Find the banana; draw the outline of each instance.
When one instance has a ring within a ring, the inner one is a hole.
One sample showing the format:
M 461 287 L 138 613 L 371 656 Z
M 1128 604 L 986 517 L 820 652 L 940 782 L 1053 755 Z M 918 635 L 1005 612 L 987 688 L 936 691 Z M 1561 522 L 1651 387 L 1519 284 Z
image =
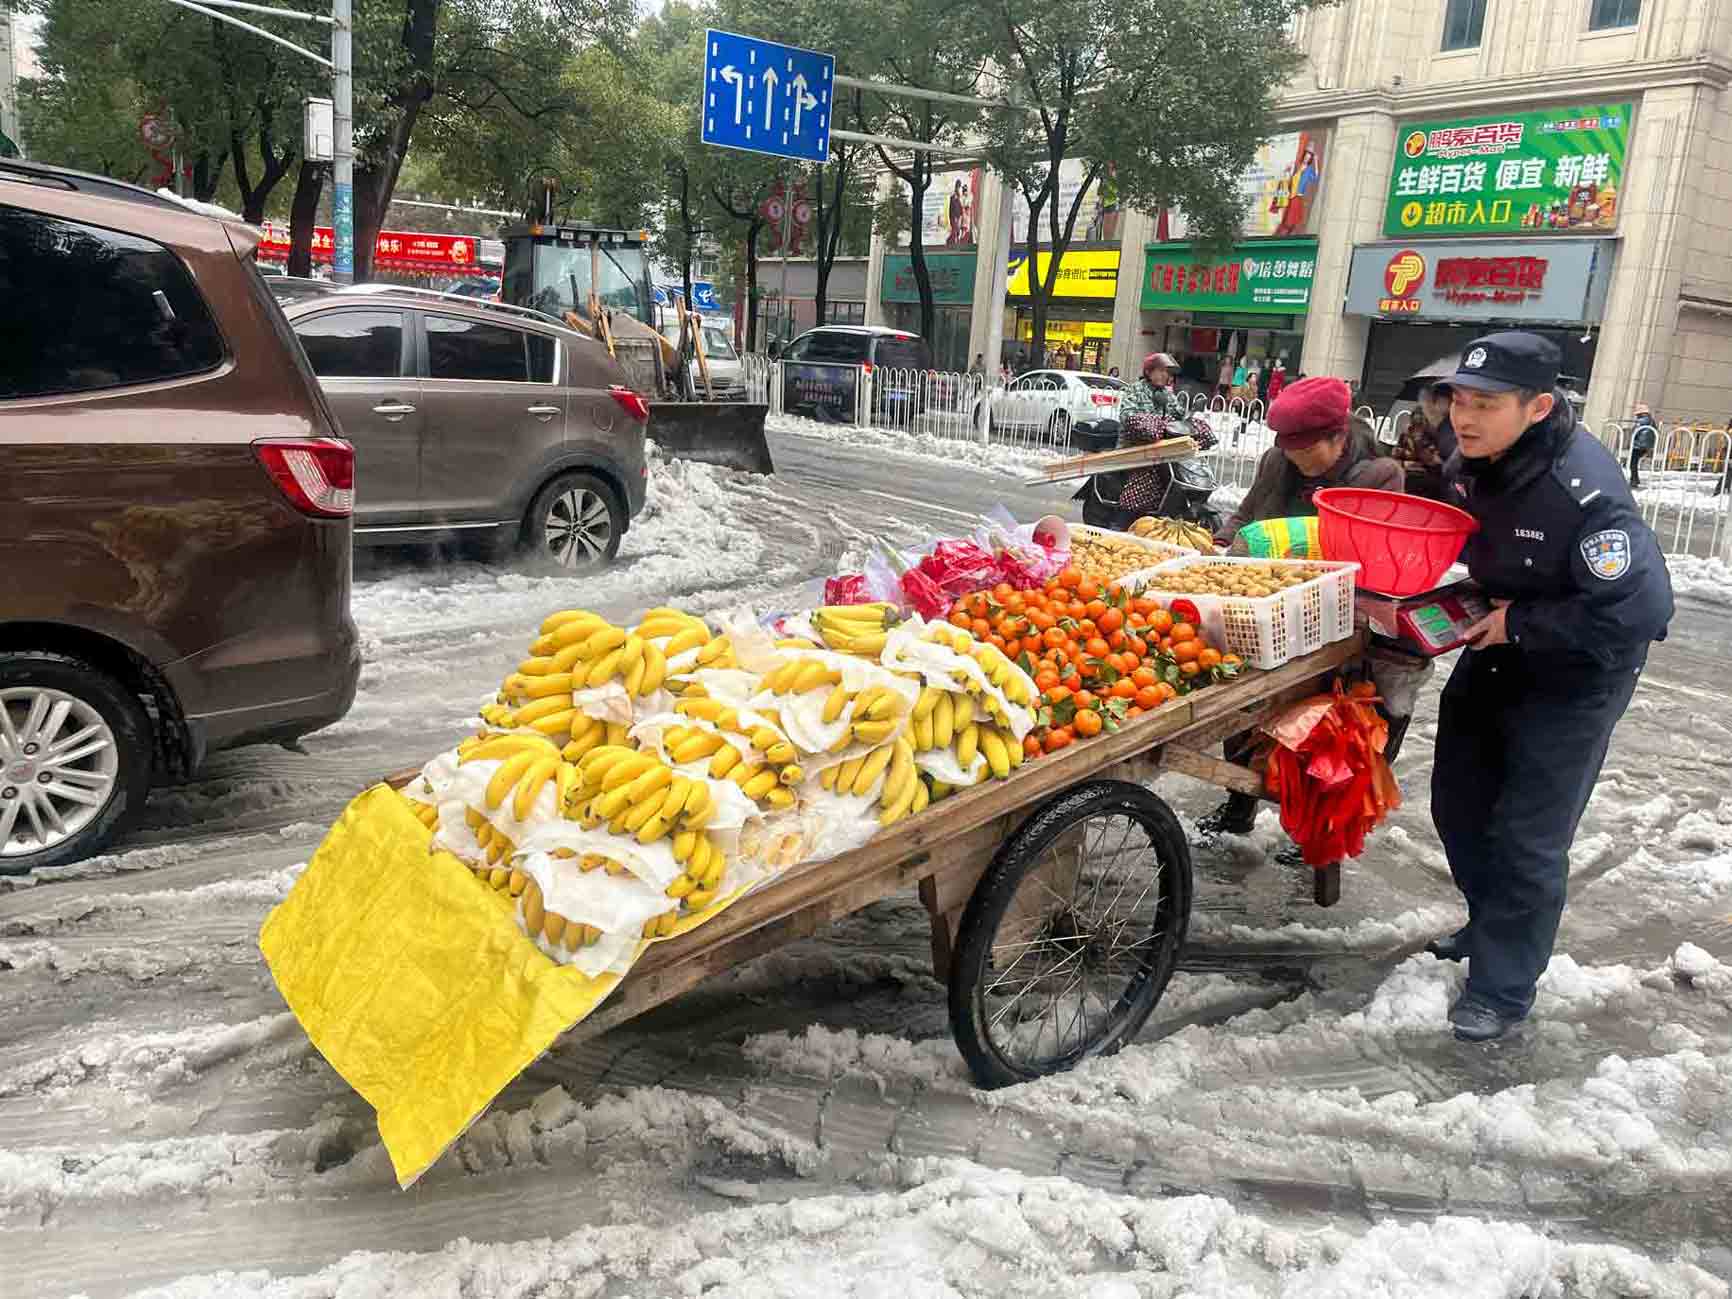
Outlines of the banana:
M 627 643 L 628 635 L 623 629 L 604 623 L 600 629 L 593 632 L 585 642 L 585 658 L 596 659 L 623 647 Z
M 898 740 L 893 747 L 894 751 L 880 795 L 880 805 L 886 807 L 895 804 L 905 792 L 909 783 L 919 783 L 914 767 L 912 751 L 904 740 Z
M 981 729 L 978 724 L 970 723 L 959 732 L 956 744 L 956 751 L 959 764 L 965 772 L 971 771 L 979 744 Z
M 1013 772 L 1022 765 L 1026 758 L 1026 752 L 1022 743 L 1016 739 L 1013 732 L 1006 730 L 1003 736 L 1008 752 L 1010 768 Z
M 501 760 L 521 752 L 538 752 L 548 746 L 548 742 L 536 736 L 507 735 L 493 737 L 476 746 L 460 759 L 460 763 L 472 761 Z
M 928 685 L 923 688 L 913 710 L 912 715 L 916 721 L 930 717 L 937 706 L 940 699 L 945 692 L 936 687 Z
M 897 714 L 902 700 L 896 693 L 888 688 L 882 688 L 863 715 L 865 720 L 875 721 L 893 717 Z M 859 720 L 862 715 L 857 705 L 855 717 Z
M 766 751 L 783 742 L 782 736 L 773 728 L 766 726 L 759 726 L 752 731 L 749 738 L 754 749 Z
M 600 622 L 600 616 L 586 609 L 565 609 L 549 614 L 540 625 L 539 632 L 544 635 L 551 634 L 570 624 L 578 622 Z
M 550 738 L 569 734 L 570 725 L 582 713 L 574 708 L 568 708 L 538 719 L 531 724 L 536 732 Z
M 516 711 L 516 723 L 520 726 L 532 726 L 538 721 L 565 711 L 572 707 L 569 689 L 563 696 L 555 695 L 539 699 L 525 705 Z
M 802 660 L 789 660 L 778 665 L 763 677 L 762 686 L 771 693 L 784 693 L 794 677 L 802 666 Z
M 739 726 L 737 711 L 718 700 L 703 698 L 691 699 L 681 699 L 674 708 L 680 714 L 708 721 L 724 730 L 737 731 Z
M 535 700 L 568 695 L 572 688 L 572 676 L 567 673 L 540 676 L 533 678 L 527 683 L 522 692 L 525 698 Z
M 821 662 L 807 662 L 793 678 L 790 693 L 802 694 L 823 684 L 834 684 L 840 680 L 840 675 Z
M 723 851 L 712 842 L 707 860 L 698 877 L 702 888 L 713 890 L 720 884 L 726 869 L 726 859 Z
M 607 744 L 592 750 L 583 757 L 580 768 L 586 787 L 599 787 L 613 765 L 626 759 L 638 756 L 634 750 L 617 745 Z
M 689 860 L 699 836 L 697 831 L 686 829 L 674 833 L 671 843 L 671 849 L 677 863 L 686 864 Z
M 853 738 L 858 741 L 871 744 L 879 744 L 888 739 L 894 734 L 899 724 L 897 718 L 881 721 L 857 722 L 851 727 Z
M 671 638 L 703 626 L 687 615 L 671 612 L 648 615 L 636 628 L 635 634 L 646 640 L 654 638 Z
M 679 766 L 709 758 L 724 746 L 725 742 L 721 736 L 708 732 L 700 731 L 669 747 L 669 756 Z
M 660 648 L 651 643 L 646 645 L 644 656 L 645 669 L 640 688 L 640 696 L 651 694 L 660 689 L 665 682 L 667 670 L 667 657 Z
M 563 760 L 556 773 L 556 787 L 557 809 L 562 814 L 568 813 L 581 792 L 581 776 L 577 767 L 570 760 Z
M 537 760 L 536 752 L 530 751 L 515 754 L 505 760 L 491 777 L 485 791 L 486 806 L 490 809 L 497 809 L 509 791 Z
M 826 724 L 832 723 L 839 718 L 847 704 L 849 696 L 844 686 L 839 683 L 834 685 L 826 700 L 821 720 Z
M 582 653 L 584 646 L 580 643 L 559 648 L 553 656 L 552 660 L 554 672 L 571 672 L 578 663 L 588 661 L 583 658 Z
M 539 635 L 530 643 L 529 652 L 532 657 L 551 656 L 555 654 L 560 647 L 558 640 L 552 633 L 544 633 Z
M 623 675 L 627 674 L 643 662 L 645 648 L 645 639 L 637 634 L 629 634 L 621 647 L 621 659 L 618 671 Z
M 657 814 L 646 821 L 638 829 L 636 835 L 637 842 L 646 846 L 655 842 L 668 834 L 672 826 L 671 818 L 664 814 Z
M 923 811 L 929 804 L 931 797 L 925 783 L 917 780 L 910 811 L 911 815 Z
M 741 761 L 741 754 L 732 744 L 725 744 L 714 755 L 708 769 L 709 776 L 714 779 L 728 778 L 730 774 Z
M 821 787 L 826 790 L 832 790 L 837 786 L 839 766 L 833 765 L 824 769 L 819 776 Z
M 522 897 L 522 922 L 525 932 L 533 936 L 540 931 L 545 915 L 543 896 L 539 885 L 531 878 L 526 885 Z
M 997 729 L 982 726 L 978 731 L 980 751 L 986 755 L 993 777 L 1000 779 L 1008 777 L 1011 768 L 1007 746 Z
M 554 778 L 561 765 L 561 759 L 556 756 L 536 759 L 519 781 L 513 805 L 513 813 L 518 822 L 526 819 L 535 805 L 544 785 Z
M 488 874 L 487 880 L 488 886 L 497 891 L 505 888 L 509 884 L 510 872 L 506 867 L 495 866 Z
M 516 670 L 518 674 L 527 677 L 537 678 L 552 675 L 556 670 L 554 666 L 554 659 L 550 656 L 535 655 L 521 662 Z
M 717 892 L 713 889 L 700 889 L 688 895 L 685 902 L 691 911 L 700 911 L 707 907 L 714 899 Z
M 629 736 L 629 726 L 624 723 L 608 722 L 607 743 L 613 746 L 626 746 Z
M 569 740 L 582 742 L 594 737 L 597 746 L 604 741 L 606 733 L 606 723 L 600 719 L 588 716 L 580 711 L 572 720 L 569 730 Z
M 935 730 L 933 717 L 930 713 L 923 717 L 916 717 L 911 725 L 915 750 L 919 752 L 924 752 L 935 747 Z
M 566 924 L 565 918 L 557 913 L 545 912 L 542 934 L 550 945 L 558 945 L 563 937 Z
M 694 786 L 688 795 L 683 812 L 683 822 L 688 829 L 696 830 L 707 824 L 716 809 L 716 802 L 709 787 L 701 781 L 694 781 Z
M 653 755 L 645 753 L 635 753 L 611 765 L 600 783 L 603 792 L 611 792 L 629 784 L 654 768 L 661 765 Z
M 650 821 L 661 818 L 662 812 L 666 802 L 666 790 L 657 790 L 648 795 L 644 799 L 630 804 L 624 816 L 623 826 L 626 833 L 635 834 Z
M 465 821 L 469 828 L 478 835 L 482 828 L 488 824 L 480 811 L 470 806 L 465 812 Z
M 931 801 L 940 801 L 954 792 L 953 787 L 935 777 L 930 779 Z
M 954 729 L 959 732 L 974 721 L 975 713 L 975 701 L 969 693 L 954 695 L 953 722 Z
M 624 673 L 624 686 L 629 697 L 638 698 L 647 670 L 647 663 L 641 655 L 635 665 Z
M 856 779 L 865 761 L 864 757 L 850 759 L 831 769 L 836 772 L 833 789 L 839 794 L 849 794 Z
M 707 835 L 698 834 L 685 864 L 686 873 L 695 879 L 701 880 L 713 855 L 718 858 L 722 855 Z
M 778 787 L 778 776 L 773 770 L 761 769 L 740 785 L 742 791 L 755 801 L 763 799 L 767 793 Z
M 865 796 L 885 770 L 893 756 L 894 745 L 881 745 L 866 756 L 860 769 L 851 783 L 849 792 L 857 796 Z
M 509 895 L 515 898 L 522 895 L 529 880 L 529 876 L 517 868 L 511 868 L 507 884 Z
M 863 656 L 874 657 L 882 653 L 887 643 L 887 633 L 881 632 L 864 636 L 848 636 L 826 628 L 820 628 L 829 647 L 840 652 L 844 652 Z
M 670 769 L 658 762 L 654 762 L 652 766 L 635 780 L 624 786 L 628 802 L 634 805 L 638 804 L 653 794 L 666 790 L 671 786 L 674 776 Z
M 623 649 L 615 649 L 603 654 L 593 662 L 584 680 L 585 686 L 592 688 L 600 686 L 615 676 L 623 655 Z
M 665 895 L 676 900 L 683 899 L 697 887 L 698 881 L 686 874 L 681 874 L 665 890 Z
M 705 645 L 711 638 L 708 629 L 701 623 L 695 623 L 671 637 L 663 648 L 666 656 L 672 658 Z
M 954 713 L 955 701 L 951 692 L 943 691 L 932 712 L 933 724 L 933 748 L 949 748 L 954 734 Z
M 781 741 L 765 750 L 765 760 L 776 766 L 784 766 L 794 762 L 797 756 L 797 750 L 791 742 Z
M 797 764 L 790 763 L 781 767 L 778 773 L 778 778 L 781 784 L 792 787 L 801 783 L 804 778 L 804 770 Z M 438 815 L 435 810 L 434 821 Z
M 698 650 L 698 662 L 700 666 L 708 666 L 720 659 L 731 654 L 732 648 L 731 638 L 722 635 L 709 641 Z
M 909 812 L 915 797 L 915 792 L 921 783 L 916 780 L 912 780 L 906 783 L 895 801 L 883 807 L 879 818 L 881 826 L 888 826 L 899 820 Z
M 788 637 L 775 640 L 775 647 L 779 649 L 798 650 L 814 650 L 820 647 L 814 642 L 802 637 Z
M 852 726 L 844 728 L 836 741 L 831 744 L 827 752 L 831 754 L 842 753 L 854 743 L 854 737 L 852 733 Z
M 783 810 L 794 806 L 797 800 L 794 791 L 782 785 L 777 785 L 766 792 L 762 799 L 774 810 Z

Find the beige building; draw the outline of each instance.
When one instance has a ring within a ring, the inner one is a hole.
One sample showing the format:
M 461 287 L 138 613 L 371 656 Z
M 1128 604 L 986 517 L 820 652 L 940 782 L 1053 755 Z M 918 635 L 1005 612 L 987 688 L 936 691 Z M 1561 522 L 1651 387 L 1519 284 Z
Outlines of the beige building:
M 1182 214 L 1118 213 L 1107 242 L 1084 243 L 1078 271 L 1101 301 L 1086 329 L 1106 342 L 1089 360 L 1134 375 L 1139 357 L 1158 346 L 1188 358 L 1192 379 L 1216 380 L 1221 354 L 1357 381 L 1379 409 L 1392 399 L 1407 373 L 1456 350 L 1473 334 L 1506 325 L 1541 329 L 1559 342 L 1590 421 L 1625 416 L 1642 400 L 1670 419 L 1726 419 L 1732 397 L 1732 0 L 1349 0 L 1302 15 L 1294 30 L 1307 61 L 1279 98 L 1278 132 L 1245 180 L 1246 237 L 1229 258 L 1201 266 L 1188 254 Z M 1007 354 L 1015 349 L 1015 295 L 982 259 L 953 300 L 971 319 L 969 356 L 983 349 L 989 312 L 1005 312 Z M 866 319 L 883 320 L 896 269 L 894 251 L 876 248 L 867 291 Z M 990 248 L 1002 197 L 994 176 L 978 172 L 972 224 Z M 1100 283 L 1117 257 L 1116 298 Z

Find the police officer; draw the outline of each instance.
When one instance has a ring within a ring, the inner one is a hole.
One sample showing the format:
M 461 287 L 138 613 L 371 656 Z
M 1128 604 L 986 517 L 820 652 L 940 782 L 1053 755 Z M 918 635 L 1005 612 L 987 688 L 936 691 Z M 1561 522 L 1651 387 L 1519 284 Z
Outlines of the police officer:
M 1561 357 L 1554 343 L 1534 334 L 1501 331 L 1470 342 L 1448 386 L 1458 449 L 1445 466 L 1446 498 L 1473 514 L 1480 526 L 1463 551 L 1470 573 L 1492 604 L 1491 613 L 1468 630 L 1468 642 L 1442 695 L 1432 785 L 1432 815 L 1470 919 L 1463 929 L 1428 946 L 1435 956 L 1468 962 L 1467 987 L 1449 1013 L 1457 1038 L 1474 1042 L 1499 1038 L 1530 1012 L 1537 980 L 1550 959 L 1566 895 L 1569 847 L 1604 760 L 1612 730 L 1632 697 L 1651 642 L 1662 639 L 1674 608 L 1669 578 L 1657 541 L 1641 519 L 1617 461 L 1577 421 L 1556 383 Z

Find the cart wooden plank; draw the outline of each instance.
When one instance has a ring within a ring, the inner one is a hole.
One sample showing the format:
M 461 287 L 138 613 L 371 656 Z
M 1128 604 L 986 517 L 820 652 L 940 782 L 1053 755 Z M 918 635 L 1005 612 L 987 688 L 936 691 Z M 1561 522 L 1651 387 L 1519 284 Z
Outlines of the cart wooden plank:
M 825 861 L 800 863 L 703 926 L 678 939 L 654 944 L 627 976 L 612 999 L 573 1031 L 578 1037 L 591 1037 L 642 1013 L 734 965 L 814 933 L 838 919 L 930 878 L 933 902 L 953 903 L 962 876 L 969 888 L 1028 808 L 1079 782 L 1108 775 L 1111 769 L 1213 722 L 1243 729 L 1238 716 L 1270 699 L 1314 692 L 1317 680 L 1362 655 L 1365 642 L 1362 632 L 1271 671 L 1250 671 L 1234 681 L 1174 701 L 1111 733 L 1040 759 L 1008 781 L 995 781 L 957 794 L 888 829 L 859 848 Z M 958 909 L 944 904 L 939 914 Z
M 1198 445 L 1190 436 L 1183 436 L 1145 444 L 1056 461 L 1045 466 L 1035 475 L 1023 481 L 1025 487 L 1090 477 L 1094 475 L 1138 468 L 1147 465 L 1191 458 L 1198 454 Z

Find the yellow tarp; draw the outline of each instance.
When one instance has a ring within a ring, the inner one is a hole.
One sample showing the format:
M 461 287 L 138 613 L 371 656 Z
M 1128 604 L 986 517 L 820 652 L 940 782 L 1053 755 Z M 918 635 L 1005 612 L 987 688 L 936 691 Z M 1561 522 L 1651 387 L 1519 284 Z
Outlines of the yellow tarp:
M 519 931 L 510 898 L 484 889 L 455 856 L 430 850 L 430 834 L 393 790 L 380 784 L 348 805 L 285 900 L 271 912 L 260 933 L 260 946 L 288 1006 L 325 1059 L 377 1112 L 379 1130 L 401 1186 L 409 1186 L 480 1115 L 495 1096 L 562 1033 L 594 1010 L 620 980 L 612 974 L 592 979 L 545 956 Z

